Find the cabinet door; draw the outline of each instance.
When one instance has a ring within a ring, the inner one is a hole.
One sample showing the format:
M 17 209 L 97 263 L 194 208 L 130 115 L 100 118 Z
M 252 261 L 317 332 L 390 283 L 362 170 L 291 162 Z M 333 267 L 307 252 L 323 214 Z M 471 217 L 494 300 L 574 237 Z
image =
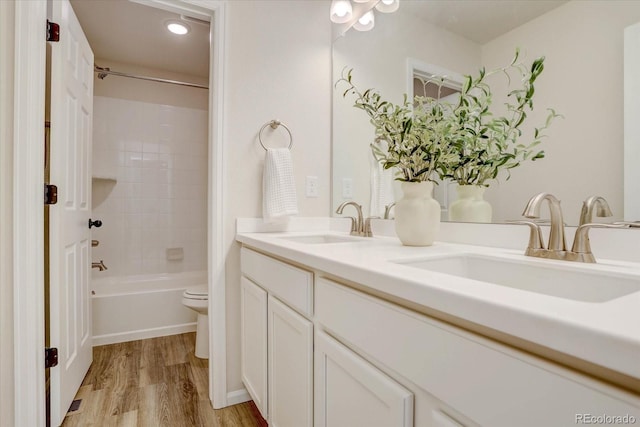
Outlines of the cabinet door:
M 257 407 L 265 419 L 267 418 L 267 293 L 259 287 L 243 276 L 241 282 L 241 370 L 242 380 Z
M 318 332 L 315 339 L 315 427 L 408 427 L 413 425 L 413 394 L 369 363 L 326 334 Z
M 311 427 L 313 414 L 313 324 L 271 295 L 268 296 L 268 343 L 269 365 L 268 369 L 269 393 L 269 426 L 274 427 Z

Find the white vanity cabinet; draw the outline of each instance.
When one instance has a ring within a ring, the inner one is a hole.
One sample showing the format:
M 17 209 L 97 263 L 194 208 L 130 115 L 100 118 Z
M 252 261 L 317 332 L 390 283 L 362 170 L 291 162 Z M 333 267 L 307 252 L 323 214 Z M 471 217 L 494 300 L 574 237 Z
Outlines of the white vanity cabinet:
M 313 423 L 313 323 L 308 319 L 312 316 L 313 273 L 288 264 L 246 248 L 242 248 L 241 257 L 242 272 L 241 309 L 242 336 L 241 367 L 243 382 L 263 416 L 272 427 L 310 427 Z
M 640 422 L 640 396 L 561 365 L 411 309 L 394 295 L 374 294 L 373 287 L 340 278 L 335 271 L 323 272 L 320 267 L 298 267 L 314 260 L 313 256 L 296 260 L 297 265 L 242 247 L 242 380 L 271 427 L 376 427 L 478 427 L 559 427 L 593 423 L 601 419 L 607 424 Z
M 312 426 L 313 410 L 313 324 L 274 297 L 270 295 L 268 302 L 268 401 L 269 425 L 274 427 L 301 426 Z
M 433 402 L 443 402 L 443 408 L 435 407 L 430 414 L 418 419 L 419 411 L 416 407 L 416 425 L 435 426 L 480 425 L 498 427 L 548 427 L 577 425 L 580 417 L 604 415 L 633 417 L 640 422 L 640 398 L 555 364 L 445 323 L 324 278 L 317 278 L 316 283 L 316 320 L 323 328 L 364 357 L 375 361 L 378 366 L 394 375 L 397 381 L 409 383 L 427 393 Z M 456 414 L 464 414 L 463 420 L 451 415 L 451 407 Z M 417 398 L 415 403 L 418 408 L 422 402 Z
M 242 276 L 241 283 L 241 373 L 243 383 L 263 417 L 267 417 L 267 292 L 246 278 Z
M 328 335 L 322 332 L 317 332 L 315 342 L 315 427 L 413 427 L 413 394 L 369 363 Z

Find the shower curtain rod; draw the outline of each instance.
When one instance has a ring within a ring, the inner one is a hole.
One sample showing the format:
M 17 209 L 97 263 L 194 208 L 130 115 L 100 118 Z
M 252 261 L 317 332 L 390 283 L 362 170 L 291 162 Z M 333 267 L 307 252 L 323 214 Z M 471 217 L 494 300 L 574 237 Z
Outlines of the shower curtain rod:
M 100 67 L 94 64 L 94 71 L 98 73 L 98 78 L 103 79 L 108 75 L 113 75 L 118 76 L 158 82 L 179 85 L 197 88 L 205 89 L 209 89 L 208 86 L 201 85 L 193 83 L 167 79 L 137 75 L 119 72 L 110 70 L 108 67 Z

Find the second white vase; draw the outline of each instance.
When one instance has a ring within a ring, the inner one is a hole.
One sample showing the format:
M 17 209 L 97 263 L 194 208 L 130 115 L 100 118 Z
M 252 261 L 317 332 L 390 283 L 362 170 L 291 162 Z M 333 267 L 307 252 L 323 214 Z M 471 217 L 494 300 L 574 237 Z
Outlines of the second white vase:
M 473 185 L 460 185 L 456 187 L 458 199 L 452 203 L 449 208 L 449 220 L 461 222 L 473 222 L 490 223 L 492 219 L 492 207 L 483 197 L 486 187 Z
M 440 227 L 440 217 L 441 213 L 440 204 L 432 197 L 433 191 L 433 183 L 429 182 L 403 182 L 401 186 L 403 193 L 403 197 L 396 202 L 395 211 L 395 230 L 397 235 L 403 244 L 407 246 L 429 246 L 433 244 Z

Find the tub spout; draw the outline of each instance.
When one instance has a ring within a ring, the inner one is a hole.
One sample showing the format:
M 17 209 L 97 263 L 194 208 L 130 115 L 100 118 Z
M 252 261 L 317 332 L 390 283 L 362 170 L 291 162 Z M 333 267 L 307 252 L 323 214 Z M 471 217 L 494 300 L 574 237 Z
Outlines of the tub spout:
M 98 261 L 100 262 L 92 262 L 91 267 L 94 268 L 98 268 L 100 272 L 108 269 L 104 263 L 103 260 Z

